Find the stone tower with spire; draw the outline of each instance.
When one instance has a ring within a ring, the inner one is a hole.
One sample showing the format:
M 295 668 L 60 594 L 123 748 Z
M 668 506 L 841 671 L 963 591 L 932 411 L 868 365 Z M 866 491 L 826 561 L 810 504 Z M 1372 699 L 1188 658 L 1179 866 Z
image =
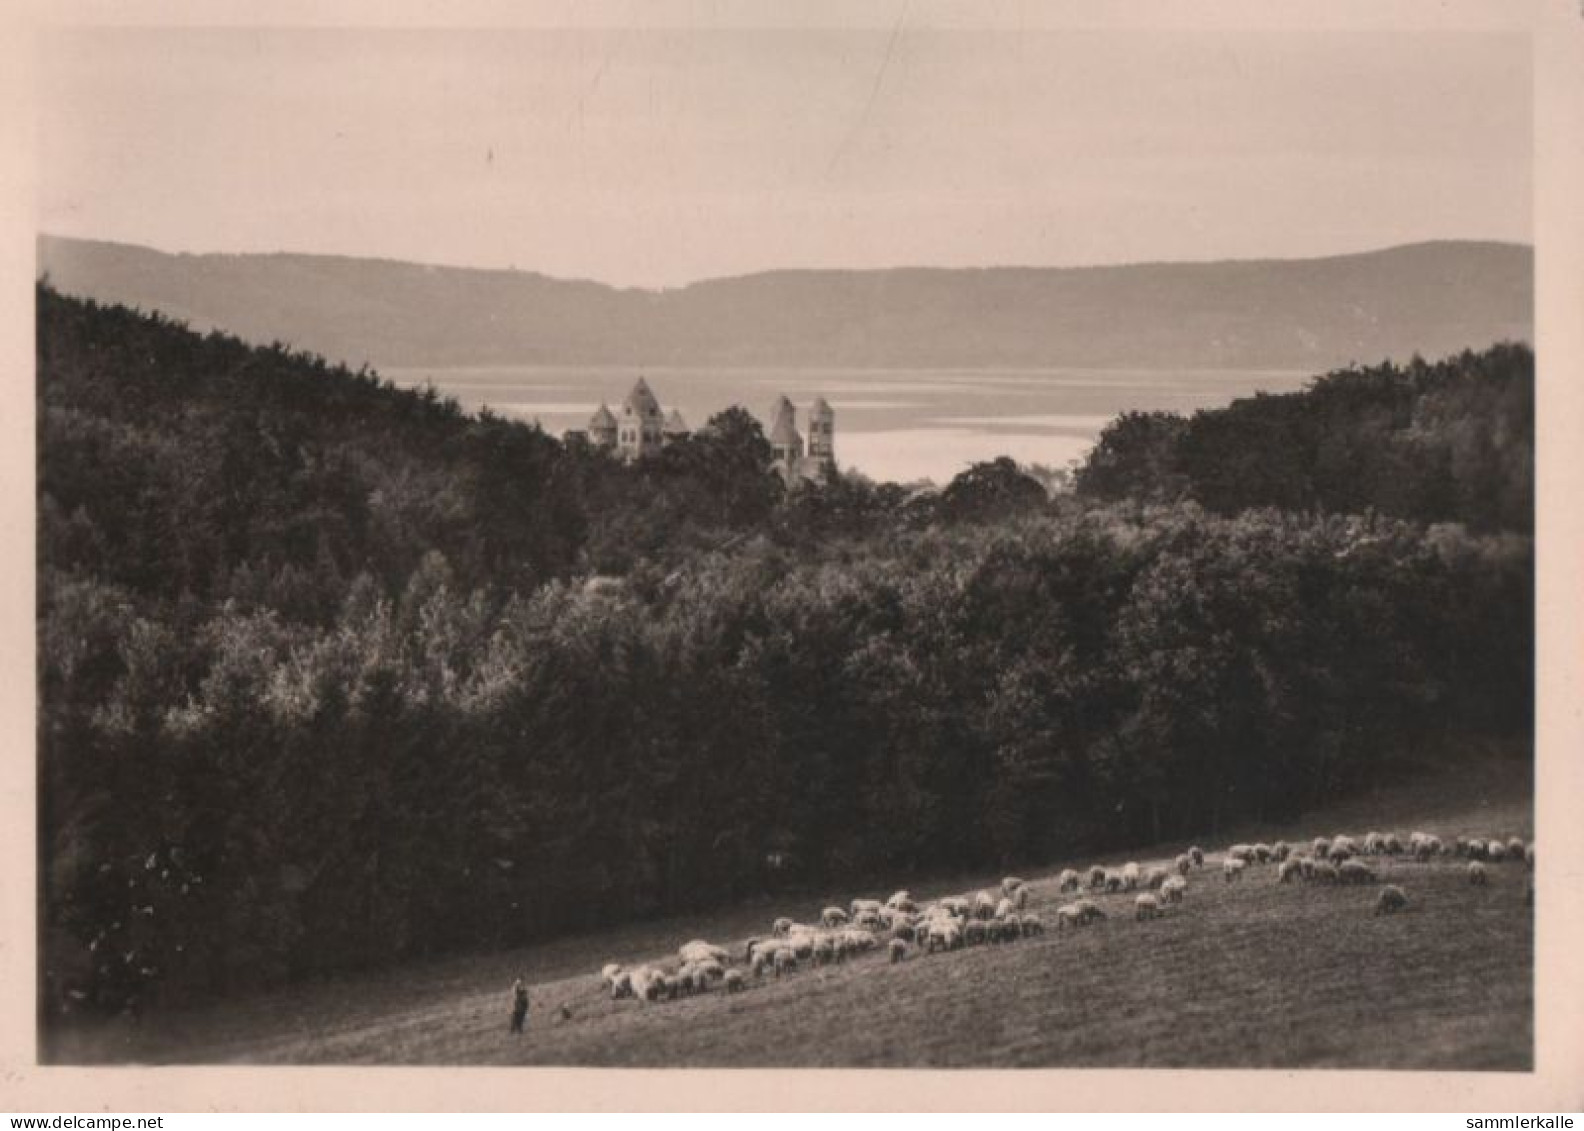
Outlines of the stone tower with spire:
M 618 421 L 617 450 L 625 459 L 635 459 L 659 450 L 664 443 L 664 420 L 659 403 L 643 377 L 639 377 L 623 404 Z

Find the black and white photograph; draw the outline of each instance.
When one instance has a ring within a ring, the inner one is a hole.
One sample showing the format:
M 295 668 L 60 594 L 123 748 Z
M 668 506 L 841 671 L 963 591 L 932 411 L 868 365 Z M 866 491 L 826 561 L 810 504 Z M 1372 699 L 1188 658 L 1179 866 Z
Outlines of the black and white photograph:
M 609 1069 L 1253 1069 L 1518 1074 L 1540 1068 L 1536 923 L 1578 878 L 1537 813 L 1537 389 L 1578 375 L 1537 336 L 1537 40 L 1524 27 L 1111 20 L 975 23 L 962 5 L 864 5 L 853 18 L 568 19 L 471 25 L 68 22 L 40 29 L 34 50 L 32 341 L 37 1063 L 42 1066 L 516 1066 Z

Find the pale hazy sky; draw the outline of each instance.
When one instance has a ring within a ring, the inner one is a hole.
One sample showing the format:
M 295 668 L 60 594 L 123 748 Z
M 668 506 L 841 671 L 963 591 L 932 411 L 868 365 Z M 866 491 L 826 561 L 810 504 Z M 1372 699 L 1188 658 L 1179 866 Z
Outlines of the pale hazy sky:
M 650 287 L 777 267 L 1033 265 L 1326 254 L 1434 238 L 1531 239 L 1531 72 L 1526 38 L 1469 33 L 945 32 L 902 23 L 889 31 L 621 31 L 111 30 L 57 33 L 43 43 L 39 115 L 40 229 L 187 251 L 307 251 L 498 267 Z

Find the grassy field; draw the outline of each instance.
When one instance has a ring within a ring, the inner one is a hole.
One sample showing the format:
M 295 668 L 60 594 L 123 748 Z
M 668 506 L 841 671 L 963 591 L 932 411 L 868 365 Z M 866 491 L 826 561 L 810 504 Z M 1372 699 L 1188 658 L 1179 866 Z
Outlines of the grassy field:
M 660 958 L 695 936 L 732 946 L 784 914 L 811 922 L 826 903 L 889 895 L 889 889 L 743 906 L 705 916 L 647 923 L 509 953 L 458 958 L 309 986 L 172 1016 L 47 1034 L 42 1053 L 49 1062 L 533 1064 L 609 1066 L 854 1066 L 1318 1067 L 1527 1070 L 1533 1061 L 1533 926 L 1523 865 L 1493 864 L 1488 888 L 1470 888 L 1462 861 L 1379 861 L 1383 879 L 1403 886 L 1413 903 L 1401 915 L 1372 915 L 1377 888 L 1280 885 L 1267 865 L 1231 885 L 1220 878 L 1220 850 L 1235 840 L 1289 840 L 1372 829 L 1532 837 L 1532 811 L 1527 763 L 1501 762 L 1423 783 L 1381 790 L 1286 826 L 1240 829 L 1204 845 L 1212 857 L 1191 878 L 1186 901 L 1155 922 L 1134 922 L 1131 894 L 1100 897 L 1111 918 L 1077 932 L 890 963 L 878 952 L 840 966 L 754 983 L 741 995 L 709 995 L 654 1005 L 609 1000 L 597 983 L 600 964 Z M 1056 872 L 1068 865 L 1164 862 L 1183 845 L 1118 857 L 1068 861 L 1023 873 L 1032 883 L 1031 907 L 1053 926 Z M 532 984 L 533 1010 L 527 1037 L 508 1035 L 509 985 L 519 975 Z M 1000 877 L 977 876 L 934 882 L 896 877 L 922 899 L 992 885 Z

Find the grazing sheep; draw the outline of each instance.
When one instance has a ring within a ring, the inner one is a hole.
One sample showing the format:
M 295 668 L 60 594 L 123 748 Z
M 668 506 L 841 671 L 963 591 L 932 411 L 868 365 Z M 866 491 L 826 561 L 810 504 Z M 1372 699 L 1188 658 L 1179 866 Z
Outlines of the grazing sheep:
M 1350 856 L 1355 856 L 1359 854 L 1359 849 L 1355 840 L 1350 836 L 1340 834 L 1332 838 L 1331 847 L 1333 855 L 1340 849 Z
M 1228 848 L 1225 854 L 1226 858 L 1248 862 L 1254 858 L 1254 851 L 1253 846 L 1246 844 L 1234 844 Z
M 1476 838 L 1471 838 L 1468 842 L 1468 856 L 1474 860 L 1481 860 L 1485 858 L 1486 854 L 1486 842 Z
M 991 943 L 998 943 L 1014 941 L 1021 937 L 1021 917 L 1013 913 L 1008 917 L 1001 920 L 993 920 L 987 924 L 987 930 L 988 938 Z
M 1025 881 L 1019 877 L 1013 876 L 1006 876 L 1001 882 L 1002 894 L 1008 897 L 1012 896 L 1014 892 L 1025 885 Z
M 821 925 L 827 928 L 833 928 L 845 925 L 849 922 L 849 915 L 839 907 L 829 906 L 822 910 L 820 917 Z
M 1346 859 L 1338 866 L 1338 875 L 1341 882 L 1359 884 L 1376 882 L 1378 874 L 1360 859 Z
M 1330 852 L 1327 857 L 1330 862 L 1334 864 L 1340 864 L 1352 858 L 1353 854 L 1345 847 L 1333 842 Z
M 1401 837 L 1396 833 L 1390 833 L 1385 835 L 1383 850 L 1386 854 L 1394 856 L 1401 855 L 1404 851 L 1404 843 Z
M 1058 877 L 1058 890 L 1061 894 L 1076 891 L 1081 887 L 1081 878 L 1077 872 L 1069 868 L 1062 871 Z
M 833 964 L 837 959 L 837 945 L 834 939 L 827 936 L 815 941 L 812 953 L 812 961 L 816 966 Z
M 1468 866 L 1468 877 L 1470 885 L 1483 886 L 1487 884 L 1488 880 L 1487 870 L 1479 860 L 1471 860 Z
M 1507 855 L 1515 860 L 1519 860 L 1525 858 L 1526 848 L 1525 842 L 1521 838 L 1514 836 L 1507 841 Z
M 1057 931 L 1082 926 L 1095 919 L 1105 919 L 1105 913 L 1092 900 L 1082 899 L 1073 903 L 1065 905 L 1057 909 Z
M 1086 922 L 1098 919 L 1102 920 L 1108 917 L 1099 905 L 1086 898 L 1076 901 L 1075 905 L 1078 909 L 1082 919 Z
M 775 951 L 773 957 L 773 969 L 775 977 L 779 979 L 784 974 L 791 974 L 796 972 L 798 965 L 798 956 L 790 948 L 782 948 Z
M 981 890 L 974 895 L 973 902 L 973 917 L 982 920 L 987 920 L 994 917 L 997 904 L 995 898 L 987 891 Z
M 729 952 L 724 948 L 710 944 L 702 940 L 693 940 L 683 945 L 678 951 L 679 957 L 685 962 L 699 962 L 711 960 L 721 964 L 727 964 L 730 960 Z
M 1004 920 L 1016 910 L 1012 900 L 1008 898 L 1003 898 L 997 903 L 993 918 L 1000 920 Z
M 886 902 L 887 907 L 897 911 L 912 912 L 917 909 L 908 890 L 898 890 Z
M 953 896 L 939 900 L 939 906 L 945 910 L 959 917 L 965 917 L 970 913 L 971 907 L 969 900 L 960 896 Z
M 766 969 L 772 964 L 771 952 L 766 950 L 756 950 L 750 961 L 750 968 L 755 978 L 762 978 Z
M 1271 848 L 1272 858 L 1278 862 L 1283 862 L 1289 857 L 1292 851 L 1291 847 L 1286 841 L 1277 841 Z
M 1454 844 L 1454 854 L 1460 857 L 1467 857 L 1469 853 L 1469 838 L 1462 835 L 1456 837 Z
M 1325 884 L 1335 884 L 1339 882 L 1339 872 L 1337 866 L 1327 861 L 1320 861 L 1313 864 L 1312 877 L 1314 882 Z
M 1297 859 L 1288 859 L 1279 864 L 1276 871 L 1278 883 L 1289 883 L 1295 875 L 1301 875 L 1301 861 Z
M 886 924 L 884 920 L 880 914 L 866 908 L 855 919 L 854 926 L 867 930 L 874 931 L 883 930 Z
M 1088 885 L 1091 890 L 1098 890 L 1105 887 L 1107 879 L 1107 875 L 1105 869 L 1099 866 L 1094 866 L 1089 870 L 1088 881 Z
M 772 934 L 777 937 L 784 937 L 789 934 L 795 925 L 793 920 L 789 918 L 783 917 L 775 920 L 772 926 Z
M 1109 894 L 1113 894 L 1122 891 L 1126 885 L 1126 882 L 1121 875 L 1108 875 L 1106 879 L 1104 890 Z
M 1432 846 L 1428 841 L 1422 840 L 1415 842 L 1411 842 L 1411 852 L 1415 860 L 1420 863 L 1428 863 L 1435 854 Z
M 896 923 L 891 930 L 891 938 L 908 942 L 918 942 L 919 929 L 912 923 Z
M 1121 871 L 1121 879 L 1126 890 L 1134 890 L 1139 886 L 1141 873 L 1139 864 L 1135 862 L 1128 862 Z
M 1252 851 L 1255 858 L 1259 863 L 1264 863 L 1269 862 L 1273 854 L 1272 846 L 1262 843 L 1257 843 L 1252 846 Z
M 850 904 L 850 915 L 854 918 L 866 911 L 870 911 L 877 915 L 881 912 L 883 906 L 879 901 L 870 899 L 853 899 Z
M 1507 850 L 1505 844 L 1498 840 L 1492 840 L 1487 844 L 1486 857 L 1490 862 L 1501 862 L 1505 860 L 1507 855 Z
M 1241 878 L 1243 872 L 1248 865 L 1245 859 L 1234 857 L 1229 857 L 1223 861 L 1223 870 L 1224 880 L 1229 883 Z
M 622 972 L 622 966 L 617 963 L 608 963 L 601 969 L 601 979 L 602 983 L 606 988 L 610 988 L 613 984 L 618 975 Z
M 1196 867 L 1203 868 L 1205 855 L 1201 847 L 1195 846 L 1191 846 L 1188 850 L 1187 854 L 1193 862 Z
M 635 996 L 631 972 L 623 971 L 613 977 L 610 984 L 610 995 L 613 1001 Z
M 1385 836 L 1377 831 L 1371 831 L 1365 834 L 1362 845 L 1363 854 L 1371 856 L 1382 855 L 1385 851 Z
M 1164 867 L 1151 867 L 1144 877 L 1144 885 L 1152 890 L 1158 890 L 1168 879 L 1170 874 Z
M 907 950 L 907 943 L 900 939 L 892 939 L 888 945 L 888 950 L 890 961 L 893 964 L 903 961 L 906 956 Z
M 1297 864 L 1300 870 L 1301 878 L 1305 881 L 1313 880 L 1314 874 L 1315 861 L 1310 857 L 1305 855 L 1303 856 L 1296 856 L 1292 858 Z
M 937 920 L 930 924 L 926 937 L 926 950 L 930 953 L 934 953 L 938 950 L 954 950 L 964 945 L 963 929 L 954 920 Z
M 963 938 L 965 945 L 979 945 L 988 941 L 988 926 L 986 920 L 974 919 L 966 923 L 963 930 Z
M 1395 913 L 1407 907 L 1409 901 L 1404 891 L 1396 885 L 1386 885 L 1378 894 L 1374 909 L 1375 915 Z
M 746 980 L 742 971 L 737 969 L 733 969 L 726 972 L 724 983 L 726 993 L 734 993 L 741 992 L 746 989 Z
M 1191 858 L 1187 853 L 1177 855 L 1174 861 L 1174 866 L 1180 876 L 1187 876 L 1192 866 L 1192 862 Z
M 1316 837 L 1313 841 L 1311 847 L 1311 854 L 1315 860 L 1323 860 L 1328 857 L 1330 850 L 1330 842 L 1327 838 L 1321 837 Z
M 1187 881 L 1179 875 L 1168 879 L 1161 887 L 1160 893 L 1168 903 L 1180 903 L 1187 889 Z
M 1026 886 L 1017 888 L 1012 898 L 1015 908 L 1020 911 L 1024 910 L 1027 907 L 1030 896 L 1030 889 Z
M 1044 924 L 1039 915 L 1031 912 L 1021 916 L 1020 920 L 1023 937 L 1043 936 L 1044 932 Z
M 1153 894 L 1145 893 L 1137 896 L 1135 902 L 1135 919 L 1141 921 L 1157 918 L 1162 915 L 1160 900 Z

